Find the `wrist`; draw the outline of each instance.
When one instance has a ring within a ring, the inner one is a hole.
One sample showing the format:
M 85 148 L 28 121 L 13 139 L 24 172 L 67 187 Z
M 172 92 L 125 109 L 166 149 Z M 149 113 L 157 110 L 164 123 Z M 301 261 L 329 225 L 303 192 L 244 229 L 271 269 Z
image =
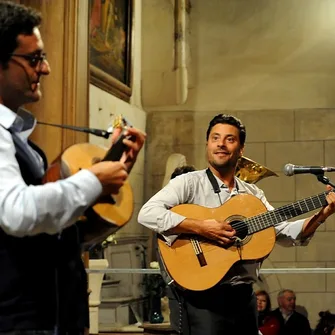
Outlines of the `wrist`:
M 194 233 L 198 235 L 202 235 L 204 234 L 204 230 L 205 226 L 201 220 L 194 220 L 193 223 Z
M 324 217 L 319 214 L 315 214 L 314 217 L 315 224 L 316 223 L 320 225 L 324 223 L 326 219 L 326 217 Z

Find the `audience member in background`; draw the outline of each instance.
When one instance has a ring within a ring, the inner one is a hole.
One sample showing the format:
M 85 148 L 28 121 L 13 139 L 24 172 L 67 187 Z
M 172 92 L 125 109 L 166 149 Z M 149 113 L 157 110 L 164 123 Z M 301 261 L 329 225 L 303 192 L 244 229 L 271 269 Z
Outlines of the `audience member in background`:
M 277 298 L 279 307 L 271 313 L 280 321 L 280 330 L 279 335 L 311 335 L 311 330 L 310 325 L 308 320 L 305 316 L 301 314 L 296 311 L 296 296 L 293 290 L 288 289 L 284 289 L 279 292 Z
M 320 318 L 318 323 L 314 331 L 313 335 L 335 335 L 335 314 L 333 314 L 328 311 L 320 311 L 319 314 Z
M 183 165 L 185 166 L 178 167 L 175 169 L 171 175 L 171 179 L 173 179 L 178 176 L 189 172 L 192 172 L 196 170 L 194 166 L 190 165 Z
M 257 300 L 258 319 L 258 323 L 259 329 L 263 335 L 279 335 L 280 325 L 279 320 L 273 315 L 271 315 L 271 304 L 269 294 L 264 290 L 260 290 L 255 293 Z

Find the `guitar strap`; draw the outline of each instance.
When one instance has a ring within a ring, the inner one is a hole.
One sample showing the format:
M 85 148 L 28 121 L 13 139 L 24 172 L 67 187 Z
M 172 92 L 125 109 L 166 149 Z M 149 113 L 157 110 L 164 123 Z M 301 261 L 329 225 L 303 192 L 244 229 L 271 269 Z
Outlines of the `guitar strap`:
M 221 205 L 223 204 L 219 193 L 221 192 L 221 189 L 218 183 L 216 178 L 214 176 L 212 172 L 208 167 L 206 170 L 206 173 L 213 188 L 214 192 L 214 193 L 218 195 L 219 201 Z
M 217 181 L 212 172 L 208 167 L 206 170 L 206 173 L 209 179 L 214 191 L 215 194 L 216 192 L 216 194 L 221 192 L 221 190 Z

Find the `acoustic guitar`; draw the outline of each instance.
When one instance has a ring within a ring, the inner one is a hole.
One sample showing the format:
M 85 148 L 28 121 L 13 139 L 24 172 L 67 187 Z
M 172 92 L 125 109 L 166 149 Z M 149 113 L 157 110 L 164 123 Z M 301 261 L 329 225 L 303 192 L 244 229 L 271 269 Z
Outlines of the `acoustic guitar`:
M 112 195 L 99 198 L 96 204 L 88 209 L 80 220 L 84 221 L 79 225 L 83 234 L 84 246 L 86 248 L 102 241 L 109 235 L 114 233 L 129 221 L 133 213 L 134 205 L 132 189 L 128 181 L 125 181 L 124 185 L 120 188 L 118 195 Z M 125 138 L 124 131 L 129 125 L 123 117 L 119 116 L 114 121 L 113 127 L 122 129 L 121 135 L 117 139 L 111 148 L 108 150 L 102 147 L 88 143 L 83 143 L 75 144 L 66 149 L 51 165 L 46 173 L 43 181 L 44 183 L 51 182 L 66 178 L 76 173 L 82 169 L 88 168 L 97 162 L 102 161 L 118 161 L 127 148 L 123 143 L 123 139 Z
M 219 283 L 233 265 L 239 261 L 252 261 L 265 259 L 273 249 L 276 238 L 274 225 L 321 207 L 327 205 L 326 197 L 327 191 L 318 195 L 300 200 L 292 204 L 285 205 L 269 212 L 260 199 L 252 195 L 246 194 L 240 194 L 233 197 L 221 206 L 216 208 L 207 208 L 193 204 L 183 204 L 174 207 L 170 210 L 188 218 L 203 220 L 214 219 L 229 222 L 236 231 L 236 239 L 231 245 L 223 247 L 214 241 L 204 239 L 200 236 L 181 234 L 172 245 L 168 246 L 161 235 L 158 239 L 158 249 L 162 259 L 165 270 L 180 287 L 190 290 L 199 291 L 208 289 Z

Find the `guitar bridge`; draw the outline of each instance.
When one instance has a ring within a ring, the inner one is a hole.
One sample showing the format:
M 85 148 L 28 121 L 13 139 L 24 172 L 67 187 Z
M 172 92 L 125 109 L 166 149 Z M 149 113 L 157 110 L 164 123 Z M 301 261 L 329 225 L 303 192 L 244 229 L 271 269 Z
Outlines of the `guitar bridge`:
M 202 267 L 207 265 L 206 259 L 205 258 L 200 244 L 198 240 L 193 238 L 190 239 L 190 240 L 196 255 L 199 262 L 199 265 Z
M 200 265 L 202 267 L 207 265 L 207 263 L 203 253 L 202 252 L 196 255 Z

